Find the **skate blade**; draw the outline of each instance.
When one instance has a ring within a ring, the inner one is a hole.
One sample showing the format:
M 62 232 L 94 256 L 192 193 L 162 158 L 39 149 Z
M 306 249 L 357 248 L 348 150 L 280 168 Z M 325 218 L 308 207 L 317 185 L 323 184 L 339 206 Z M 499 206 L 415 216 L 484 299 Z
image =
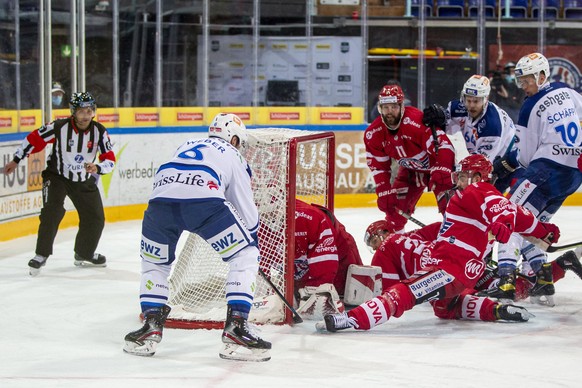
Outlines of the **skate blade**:
M 219 353 L 220 358 L 225 359 L 239 361 L 245 361 L 262 362 L 267 361 L 271 359 L 269 349 L 253 349 L 242 346 L 237 344 L 233 344 L 227 343 Z
M 553 295 L 545 295 L 543 296 L 530 296 L 530 303 L 535 304 L 551 307 L 555 306 Z
M 107 266 L 107 263 L 99 264 L 94 264 L 90 262 L 86 261 L 79 260 L 75 260 L 73 264 L 77 267 L 92 268 L 90 267 L 97 268 L 102 268 Z
M 41 268 L 35 268 L 29 267 L 29 274 L 31 277 L 35 277 L 40 274 L 41 270 Z
M 315 327 L 318 332 L 328 332 L 327 329 L 325 321 L 322 320 L 315 323 Z
M 134 342 L 129 341 L 125 341 L 125 345 L 123 349 L 124 352 L 130 354 L 138 356 L 149 357 L 153 356 L 155 354 L 157 343 L 156 341 L 149 340 L 145 340 L 143 345 L 140 345 Z

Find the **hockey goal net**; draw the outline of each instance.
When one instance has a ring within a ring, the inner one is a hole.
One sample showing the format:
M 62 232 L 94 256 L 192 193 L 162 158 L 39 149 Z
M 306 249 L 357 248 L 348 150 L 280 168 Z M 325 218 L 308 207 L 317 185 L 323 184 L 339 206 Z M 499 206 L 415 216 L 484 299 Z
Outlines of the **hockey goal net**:
M 258 236 L 261 256 L 260 267 L 289 303 L 293 303 L 295 204 L 294 197 L 309 203 L 324 205 L 333 211 L 335 143 L 334 132 L 318 132 L 277 128 L 249 130 L 249 144 L 242 152 L 253 170 L 252 186 L 254 199 L 259 211 L 261 221 Z M 228 271 L 228 266 L 207 242 L 195 234 L 190 233 L 169 278 L 170 290 L 169 305 L 173 308 L 165 326 L 177 328 L 223 328 L 226 315 L 225 281 Z M 292 316 L 270 285 L 257 273 L 254 302 L 248 319 L 258 323 L 272 323 L 283 324 L 292 322 Z

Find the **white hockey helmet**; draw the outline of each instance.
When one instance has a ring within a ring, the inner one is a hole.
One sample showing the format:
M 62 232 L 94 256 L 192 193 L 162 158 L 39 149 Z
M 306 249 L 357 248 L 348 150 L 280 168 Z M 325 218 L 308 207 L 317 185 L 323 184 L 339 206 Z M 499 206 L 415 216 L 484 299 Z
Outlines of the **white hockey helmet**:
M 550 76 L 550 70 L 549 63 L 546 57 L 539 53 L 533 53 L 525 56 L 520 59 L 516 65 L 515 71 L 516 81 L 517 83 L 519 78 L 523 76 L 530 75 L 534 75 L 536 82 L 539 87 L 539 74 L 543 71 L 547 81 Z
M 465 96 L 474 97 L 480 97 L 484 98 L 484 103 L 486 103 L 488 99 L 491 89 L 490 80 L 486 76 L 478 75 L 473 75 L 465 83 L 461 92 L 461 101 L 464 101 Z
M 218 113 L 215 117 L 209 127 L 209 137 L 216 137 L 221 138 L 230 143 L 233 136 L 237 136 L 239 140 L 239 146 L 244 147 L 246 146 L 248 138 L 246 131 L 246 127 L 242 121 L 237 115 L 229 113 Z

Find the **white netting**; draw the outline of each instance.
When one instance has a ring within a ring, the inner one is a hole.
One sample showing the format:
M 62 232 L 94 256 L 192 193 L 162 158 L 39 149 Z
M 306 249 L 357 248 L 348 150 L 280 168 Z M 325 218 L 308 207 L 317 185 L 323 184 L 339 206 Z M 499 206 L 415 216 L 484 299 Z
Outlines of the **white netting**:
M 253 171 L 252 188 L 261 218 L 259 233 L 259 244 L 261 255 L 260 267 L 284 296 L 292 285 L 293 267 L 291 262 L 293 253 L 288 251 L 287 233 L 294 224 L 294 216 L 287 219 L 289 200 L 295 191 L 297 197 L 307 202 L 330 206 L 333 194 L 333 172 L 334 140 L 332 132 L 316 132 L 275 128 L 250 130 L 249 145 L 242 151 Z M 170 276 L 170 296 L 169 303 L 172 308 L 169 323 L 170 327 L 173 320 L 197 322 L 204 328 L 204 322 L 223 322 L 226 316 L 225 281 L 229 264 L 224 263 L 212 247 L 197 235 L 190 234 Z M 254 304 L 250 316 L 250 320 L 263 323 L 278 323 L 288 321 L 284 306 L 266 281 L 258 274 L 256 285 Z

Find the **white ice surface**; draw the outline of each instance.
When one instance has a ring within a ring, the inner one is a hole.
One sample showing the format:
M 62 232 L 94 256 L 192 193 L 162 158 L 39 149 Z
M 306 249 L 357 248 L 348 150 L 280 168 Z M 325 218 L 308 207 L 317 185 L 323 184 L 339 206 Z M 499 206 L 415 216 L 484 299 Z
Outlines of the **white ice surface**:
M 470 387 L 516 388 L 521 387 L 579 387 L 582 374 L 577 368 L 582 366 L 582 281 L 570 272 L 556 286 L 556 308 L 536 306 L 521 302 L 537 317 L 523 324 L 439 320 L 433 316 L 430 306 L 418 306 L 401 317 L 366 332 L 316 333 L 313 322 L 308 321 L 296 326 L 262 326 L 261 336 L 273 343 L 272 360 L 265 363 L 247 363 L 222 360 L 217 356 L 221 346 L 219 330 L 184 330 L 166 329 L 157 353 L 153 358 L 135 357 L 122 352 L 123 337 L 127 332 L 139 328 L 138 314 L 140 221 L 107 223 L 99 248 L 108 258 L 108 268 L 77 268 L 73 266 L 73 247 L 76 228 L 60 230 L 54 248 L 54 254 L 37 278 L 28 276 L 27 262 L 33 255 L 36 237 L 32 236 L 0 243 L 1 332 L 0 337 L 0 387 L 267 387 Z M 362 243 L 363 233 L 369 223 L 382 217 L 375 208 L 337 209 L 337 215 L 357 240 L 365 263 L 369 263 L 371 256 Z M 582 238 L 579 226 L 582 215 L 582 208 L 563 207 L 553 220 L 562 228 L 562 243 Z M 414 216 L 425 222 L 439 220 L 435 208 L 419 208 Z

